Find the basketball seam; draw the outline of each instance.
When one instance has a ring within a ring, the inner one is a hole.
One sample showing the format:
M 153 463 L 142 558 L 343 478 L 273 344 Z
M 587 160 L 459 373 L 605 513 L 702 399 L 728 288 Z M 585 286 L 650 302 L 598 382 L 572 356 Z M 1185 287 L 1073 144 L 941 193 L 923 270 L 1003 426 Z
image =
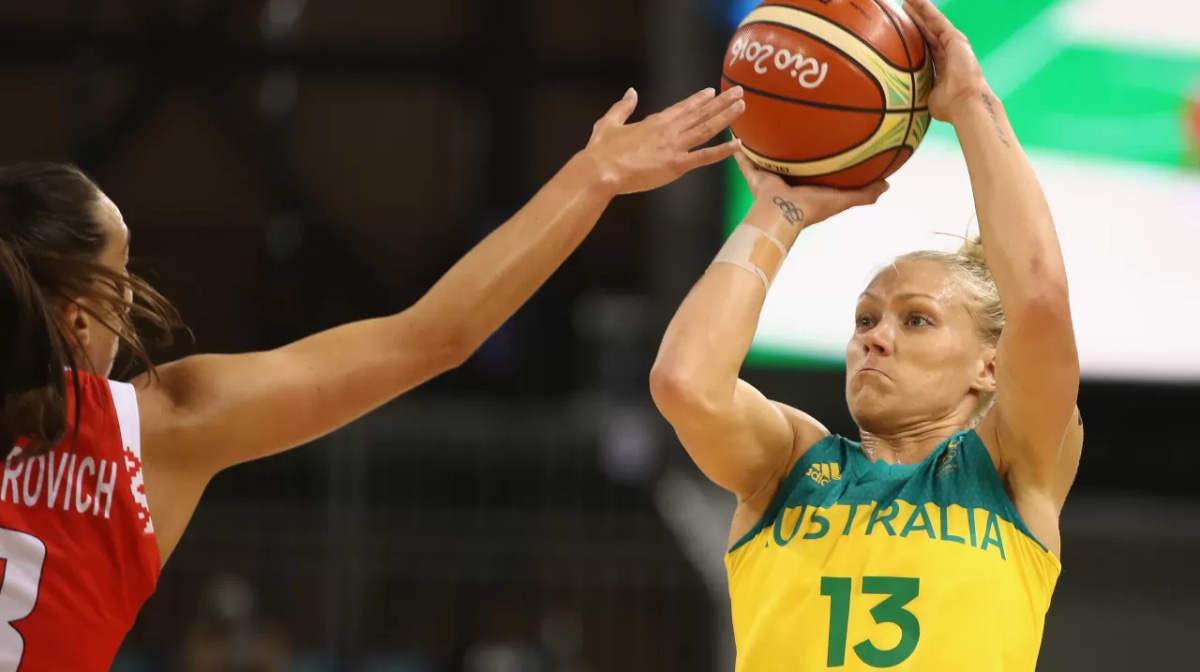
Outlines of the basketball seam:
M 812 33 L 800 30 L 787 24 L 775 21 L 756 21 L 751 25 L 768 25 L 783 29 L 812 40 L 821 44 L 843 57 L 843 60 L 865 74 L 879 95 L 881 102 L 881 110 L 887 110 L 887 95 L 883 85 L 872 71 L 862 64 L 852 55 L 827 40 Z M 854 108 L 865 110 L 871 108 Z M 834 109 L 847 109 L 845 108 L 830 108 Z
M 864 139 L 857 143 L 834 153 L 811 158 L 807 158 L 801 161 L 794 158 L 788 159 L 768 155 L 749 145 L 745 145 L 752 151 L 765 159 L 780 163 L 805 163 L 826 160 L 854 150 L 868 143 L 875 135 L 884 122 L 888 114 L 904 113 L 909 115 L 909 126 L 911 130 L 912 117 L 915 113 L 928 111 L 925 107 L 906 109 L 884 110 L 868 108 L 857 108 L 792 99 L 744 85 L 723 74 L 721 78 L 733 85 L 741 86 L 745 91 L 766 97 L 797 105 L 806 105 L 814 107 L 853 112 L 871 112 L 879 114 L 879 120 L 874 128 Z
M 894 108 L 881 108 L 861 107 L 801 99 L 790 98 L 784 95 L 760 89 L 743 83 L 734 79 L 726 74 L 722 73 L 721 77 L 732 85 L 740 86 L 746 91 L 781 101 L 821 108 L 842 111 L 887 114 L 924 112 L 928 110 L 927 106 Z
M 903 34 L 900 35 L 902 43 L 905 48 L 905 53 L 909 64 L 908 68 L 894 62 L 872 44 L 848 28 L 815 11 L 802 8 L 791 5 L 768 2 L 764 2 L 756 7 L 755 10 L 769 7 L 773 7 L 807 14 L 823 21 L 854 36 L 861 44 L 877 55 L 895 69 L 905 72 L 910 72 L 909 68 L 912 68 L 911 72 L 915 72 L 921 69 L 912 65 L 911 53 L 908 49 Z M 739 30 L 750 25 L 774 23 L 763 21 L 753 21 L 748 23 L 744 23 L 739 26 Z M 888 14 L 889 21 L 892 17 Z
M 910 138 L 915 117 L 915 111 L 910 111 L 907 127 L 904 136 L 904 143 L 894 149 L 894 154 L 892 159 L 872 182 L 884 179 L 901 155 L 903 148 L 907 146 L 906 142 Z M 886 17 L 898 36 L 909 64 L 912 65 L 912 54 L 904 34 L 896 20 L 880 0 L 873 0 Z M 919 69 L 908 70 L 912 95 L 911 99 L 915 102 L 917 93 L 916 75 Z M 913 154 L 916 148 L 914 146 Z
M 878 115 L 877 123 L 872 129 L 860 142 L 827 155 L 804 159 L 804 163 L 830 159 L 858 148 L 869 142 L 874 137 L 886 120 L 887 111 L 874 109 L 863 109 L 831 106 L 826 108 L 839 111 L 860 112 L 872 112 Z M 735 80 L 723 74 L 722 78 L 734 85 L 742 86 L 745 91 L 797 105 L 810 105 L 814 107 L 826 107 L 822 104 L 787 98 L 740 84 Z M 800 162 L 795 159 L 785 159 L 768 155 L 747 144 L 747 147 L 763 158 L 780 163 L 791 163 Z

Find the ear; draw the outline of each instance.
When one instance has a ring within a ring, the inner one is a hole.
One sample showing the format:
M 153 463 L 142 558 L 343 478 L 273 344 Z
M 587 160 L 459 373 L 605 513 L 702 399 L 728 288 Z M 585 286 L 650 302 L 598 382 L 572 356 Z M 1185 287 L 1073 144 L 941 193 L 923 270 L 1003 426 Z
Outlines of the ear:
M 74 335 L 78 346 L 82 349 L 86 349 L 90 342 L 92 323 L 91 316 L 75 302 L 67 301 L 64 307 L 64 323 L 70 333 Z
M 991 347 L 987 347 L 982 350 L 979 368 L 973 384 L 973 388 L 985 394 L 994 393 L 996 389 L 996 348 Z

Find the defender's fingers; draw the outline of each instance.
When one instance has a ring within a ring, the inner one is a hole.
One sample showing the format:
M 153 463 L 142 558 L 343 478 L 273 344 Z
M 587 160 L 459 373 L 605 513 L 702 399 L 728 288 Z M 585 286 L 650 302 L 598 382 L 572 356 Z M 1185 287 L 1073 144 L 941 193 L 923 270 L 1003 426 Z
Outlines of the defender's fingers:
M 686 131 L 706 123 L 743 99 L 744 91 L 741 86 L 734 86 L 694 110 L 680 117 L 677 122 L 679 130 Z
M 741 157 L 741 141 L 736 138 L 720 145 L 700 149 L 690 152 L 684 166 L 686 171 L 716 163 L 731 156 Z
M 681 137 L 681 145 L 685 148 L 689 148 L 704 144 L 723 131 L 745 111 L 745 100 L 735 100 L 732 104 L 720 110 L 712 117 L 699 123 L 688 130 Z
M 638 98 L 636 90 L 630 87 L 620 101 L 615 103 L 603 117 L 595 124 L 595 128 L 619 126 L 624 125 L 636 108 Z
M 712 100 L 716 95 L 715 89 L 708 87 L 669 107 L 662 111 L 659 116 L 666 122 L 671 122 L 700 108 L 707 102 Z

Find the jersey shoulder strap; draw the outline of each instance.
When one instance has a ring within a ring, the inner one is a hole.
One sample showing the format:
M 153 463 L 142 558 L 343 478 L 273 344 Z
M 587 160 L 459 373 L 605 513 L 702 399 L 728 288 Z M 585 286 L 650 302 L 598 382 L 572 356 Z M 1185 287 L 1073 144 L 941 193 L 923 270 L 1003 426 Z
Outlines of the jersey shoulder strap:
M 145 491 L 142 464 L 140 417 L 135 388 L 129 383 L 107 380 L 118 422 L 123 461 L 130 478 L 131 492 L 135 506 L 139 524 L 144 534 L 152 534 L 154 530 Z

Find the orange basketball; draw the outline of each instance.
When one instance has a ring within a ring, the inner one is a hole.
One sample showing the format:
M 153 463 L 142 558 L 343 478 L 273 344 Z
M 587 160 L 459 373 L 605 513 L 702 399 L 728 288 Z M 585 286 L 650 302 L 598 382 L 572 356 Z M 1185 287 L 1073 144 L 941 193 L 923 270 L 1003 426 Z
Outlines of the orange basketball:
M 920 31 L 893 0 L 765 0 L 745 17 L 730 41 L 723 66 L 722 90 L 741 84 L 745 92 L 746 112 L 732 124 L 732 133 L 743 141 L 743 152 L 759 166 L 785 176 L 791 183 L 856 188 L 890 176 L 911 157 L 931 124 L 926 102 L 934 80 L 932 61 Z

